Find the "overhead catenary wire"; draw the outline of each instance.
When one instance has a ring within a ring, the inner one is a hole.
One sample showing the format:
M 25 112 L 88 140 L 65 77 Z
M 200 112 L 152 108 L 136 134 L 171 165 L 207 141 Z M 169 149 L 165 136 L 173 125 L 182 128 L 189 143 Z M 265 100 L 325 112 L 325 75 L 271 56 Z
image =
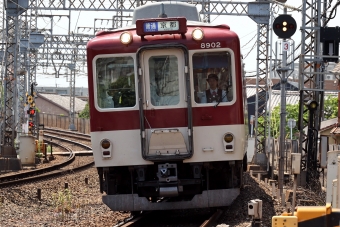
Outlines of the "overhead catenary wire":
M 255 41 L 250 51 L 245 55 L 243 59 L 246 59 L 251 52 L 253 49 L 254 51 L 255 46 L 256 48 L 257 41 Z
M 79 19 L 81 12 L 81 10 L 78 15 L 76 23 L 74 29 L 74 33 L 76 33 L 76 30 Z

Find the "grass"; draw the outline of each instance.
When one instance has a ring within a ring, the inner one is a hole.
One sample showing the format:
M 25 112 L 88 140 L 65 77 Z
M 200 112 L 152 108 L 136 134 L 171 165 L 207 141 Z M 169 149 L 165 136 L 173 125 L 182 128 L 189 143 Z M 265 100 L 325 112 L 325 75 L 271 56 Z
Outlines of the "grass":
M 70 190 L 69 189 L 65 189 L 62 191 L 60 191 L 54 194 L 53 195 L 52 201 L 52 205 L 57 213 L 61 213 L 61 217 L 63 221 L 67 215 L 68 214 L 72 212 L 73 204 L 73 198 Z

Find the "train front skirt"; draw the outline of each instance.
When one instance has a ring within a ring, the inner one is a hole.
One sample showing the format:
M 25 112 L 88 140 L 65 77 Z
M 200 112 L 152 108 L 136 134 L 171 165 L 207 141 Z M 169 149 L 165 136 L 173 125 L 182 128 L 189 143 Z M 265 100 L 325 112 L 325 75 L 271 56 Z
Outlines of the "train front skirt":
M 152 203 L 144 197 L 139 197 L 138 194 L 110 195 L 105 195 L 101 197 L 103 201 L 111 210 L 122 211 L 160 210 L 166 210 L 189 209 L 199 208 L 216 207 L 229 206 L 237 197 L 240 193 L 240 188 L 233 188 L 229 189 L 222 189 L 203 191 L 202 194 L 195 195 L 192 200 L 188 201 L 183 201 L 169 202 L 163 201 L 156 203 Z

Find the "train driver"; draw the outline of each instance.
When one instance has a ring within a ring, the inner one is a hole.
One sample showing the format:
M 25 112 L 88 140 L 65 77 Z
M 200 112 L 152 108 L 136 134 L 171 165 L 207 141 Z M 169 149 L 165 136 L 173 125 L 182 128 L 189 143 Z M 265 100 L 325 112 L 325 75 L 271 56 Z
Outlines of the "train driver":
M 219 79 L 217 75 L 215 74 L 209 74 L 207 79 L 205 80 L 209 83 L 209 87 L 211 87 L 204 92 L 203 93 L 201 99 L 201 103 L 210 103 L 223 102 L 227 102 L 227 96 L 226 91 L 218 88 L 218 81 Z

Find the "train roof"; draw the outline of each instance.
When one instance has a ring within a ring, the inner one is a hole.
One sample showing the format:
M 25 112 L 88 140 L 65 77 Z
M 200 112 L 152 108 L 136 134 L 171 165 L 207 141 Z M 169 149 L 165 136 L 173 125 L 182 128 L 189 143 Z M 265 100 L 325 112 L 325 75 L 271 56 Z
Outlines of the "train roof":
M 163 15 L 167 17 L 185 17 L 188 19 L 186 20 L 195 21 L 200 21 L 200 18 L 199 13 L 195 5 L 187 4 L 189 3 L 175 2 L 155 2 L 157 3 L 153 3 L 141 6 L 135 9 L 134 10 L 132 22 L 134 24 L 137 22 L 135 21 L 139 19 L 152 18 L 156 18 L 161 16 L 159 15 Z
M 224 24 L 216 24 L 208 23 L 197 21 L 189 21 L 191 20 L 187 21 L 187 26 L 192 26 L 209 27 L 219 27 L 224 26 L 222 27 L 231 29 L 230 28 L 228 25 Z M 119 31 L 131 30 L 136 29 L 136 24 L 132 24 L 124 27 L 111 30 L 106 30 L 98 31 L 96 34 L 96 36 L 112 33 Z

